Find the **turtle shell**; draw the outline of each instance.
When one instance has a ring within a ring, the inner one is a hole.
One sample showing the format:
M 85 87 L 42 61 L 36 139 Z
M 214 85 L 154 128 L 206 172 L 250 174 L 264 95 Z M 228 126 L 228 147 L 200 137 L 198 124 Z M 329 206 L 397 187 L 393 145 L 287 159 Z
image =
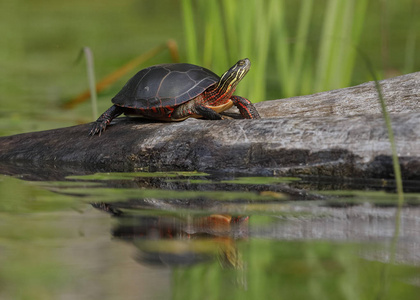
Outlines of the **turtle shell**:
M 175 107 L 196 97 L 202 93 L 209 87 L 219 81 L 220 77 L 208 69 L 195 65 L 183 63 L 177 64 L 162 64 L 149 67 L 140 71 L 129 80 L 122 89 L 112 100 L 114 104 L 119 106 L 143 110 L 153 110 L 164 107 Z

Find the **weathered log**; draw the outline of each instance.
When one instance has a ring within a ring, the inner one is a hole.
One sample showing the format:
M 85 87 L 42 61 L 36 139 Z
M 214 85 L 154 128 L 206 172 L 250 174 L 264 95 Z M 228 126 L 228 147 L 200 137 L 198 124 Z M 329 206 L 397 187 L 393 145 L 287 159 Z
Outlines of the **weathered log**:
M 41 167 L 50 166 L 57 168 L 69 167 L 87 171 L 178 170 L 190 170 L 261 174 L 295 175 L 299 174 L 344 177 L 370 177 L 393 178 L 389 138 L 382 118 L 374 82 L 353 87 L 306 96 L 263 102 L 255 105 L 264 119 L 258 120 L 228 120 L 214 121 L 190 119 L 177 123 L 161 123 L 132 118 L 119 118 L 100 136 L 88 137 L 89 124 L 40 132 L 28 133 L 0 138 L 0 160 L 9 164 L 30 164 Z M 404 179 L 420 179 L 420 72 L 381 81 L 381 85 L 390 110 Z
M 372 114 L 381 114 L 381 108 L 378 101 L 378 93 L 373 82 L 368 82 L 356 86 L 309 95 L 277 100 L 261 102 L 256 105 L 260 114 L 267 118 L 270 117 L 311 117 L 350 116 Z M 380 81 L 381 89 L 387 104 L 387 110 L 391 113 L 405 113 L 420 112 L 420 72 L 417 72 Z

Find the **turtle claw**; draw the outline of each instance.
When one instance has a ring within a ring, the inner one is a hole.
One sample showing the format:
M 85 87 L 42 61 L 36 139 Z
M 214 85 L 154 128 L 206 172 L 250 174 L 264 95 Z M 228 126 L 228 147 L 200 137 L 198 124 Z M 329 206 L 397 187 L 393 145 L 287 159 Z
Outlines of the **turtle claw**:
M 92 126 L 90 131 L 89 132 L 89 136 L 95 136 L 93 135 L 98 134 L 100 136 L 103 131 L 105 131 L 107 124 L 106 122 L 98 122 L 96 121 Z
M 89 136 L 93 136 L 97 133 L 100 137 L 102 135 L 101 134 L 106 128 L 108 124 L 110 124 L 113 119 L 123 113 L 123 108 L 113 105 L 106 111 L 93 123 L 90 131 L 89 132 Z

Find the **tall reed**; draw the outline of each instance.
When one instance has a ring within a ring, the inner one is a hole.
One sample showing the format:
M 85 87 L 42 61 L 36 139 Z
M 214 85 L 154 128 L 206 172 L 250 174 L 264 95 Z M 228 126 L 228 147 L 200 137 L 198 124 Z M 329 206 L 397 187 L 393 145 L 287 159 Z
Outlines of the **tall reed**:
M 404 197 L 402 176 L 397 149 L 390 116 L 387 109 L 385 97 L 382 92 L 381 86 L 376 76 L 376 73 L 371 63 L 371 61 L 365 53 L 358 47 L 358 53 L 374 80 L 376 89 L 378 93 L 378 98 L 386 128 L 387 128 L 389 141 L 391 146 L 391 154 L 396 185 L 397 199 L 397 208 L 395 216 L 395 221 L 394 232 L 390 247 L 388 264 L 384 265 L 381 276 L 381 281 L 380 289 L 376 298 L 377 299 L 384 299 L 386 298 L 389 286 L 389 277 L 390 269 L 394 264 L 395 262 L 397 246 L 400 234 L 401 218 L 401 211 L 404 204 Z
M 90 95 L 91 101 L 92 109 L 93 121 L 94 119 L 95 121 L 98 116 L 97 99 L 96 86 L 96 82 L 94 68 L 94 63 L 93 54 L 90 48 L 88 47 L 84 47 L 83 50 L 86 60 L 86 66 L 88 79 Z

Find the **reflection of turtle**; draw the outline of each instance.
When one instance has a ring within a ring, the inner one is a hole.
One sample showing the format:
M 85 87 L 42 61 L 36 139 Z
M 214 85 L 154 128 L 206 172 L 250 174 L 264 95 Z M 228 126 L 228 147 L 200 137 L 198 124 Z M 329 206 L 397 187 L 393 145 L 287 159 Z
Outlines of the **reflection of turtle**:
M 168 216 L 139 215 L 130 213 L 130 204 L 125 202 L 121 206 L 117 203 L 110 204 L 101 202 L 92 204 L 94 207 L 109 213 L 118 218 L 122 218 L 123 222 L 113 229 L 112 236 L 118 239 L 133 243 L 139 250 L 137 257 L 138 262 L 156 265 L 189 265 L 211 260 L 217 256 L 223 268 L 243 269 L 242 256 L 237 247 L 236 241 L 249 237 L 249 216 L 236 216 L 217 214 L 195 216 L 191 215 L 187 218 Z M 119 205 L 126 210 L 124 212 L 118 209 Z M 142 208 L 131 208 L 137 211 Z
M 93 125 L 89 133 L 91 135 L 100 134 L 113 119 L 123 113 L 133 115 L 139 115 L 150 118 L 169 121 L 181 121 L 191 117 L 201 117 L 213 120 L 223 119 L 219 113 L 228 109 L 233 105 L 237 106 L 243 118 L 252 119 L 257 119 L 261 117 L 250 101 L 242 97 L 233 95 L 237 85 L 250 69 L 250 62 L 247 58 L 239 61 L 220 77 L 209 70 L 192 64 L 165 64 L 153 66 L 142 70 L 129 80 L 119 93 L 111 101 L 115 104 L 101 115 Z

